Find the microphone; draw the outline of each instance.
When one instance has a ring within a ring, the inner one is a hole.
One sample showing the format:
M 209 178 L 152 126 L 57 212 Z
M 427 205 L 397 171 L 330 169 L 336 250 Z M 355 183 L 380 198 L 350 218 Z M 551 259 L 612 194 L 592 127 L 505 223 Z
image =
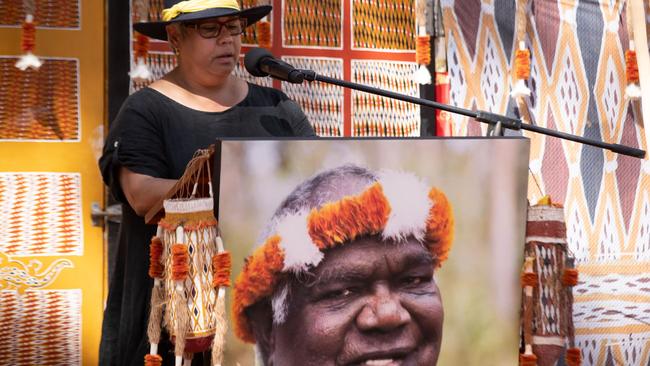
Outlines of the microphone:
M 246 69 L 251 75 L 259 77 L 270 76 L 274 78 L 292 83 L 299 84 L 303 82 L 305 76 L 302 72 L 291 65 L 281 60 L 274 57 L 271 52 L 263 48 L 252 48 L 245 54 L 244 63 Z

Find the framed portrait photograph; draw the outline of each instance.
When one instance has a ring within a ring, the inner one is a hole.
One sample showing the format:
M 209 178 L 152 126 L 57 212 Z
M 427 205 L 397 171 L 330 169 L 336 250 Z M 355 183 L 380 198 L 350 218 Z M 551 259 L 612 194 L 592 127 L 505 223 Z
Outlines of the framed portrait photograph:
M 259 141 L 225 140 L 217 142 L 215 156 L 217 172 L 219 229 L 226 249 L 232 253 L 232 288 L 228 291 L 229 327 L 224 364 L 255 365 L 514 365 L 518 364 L 521 296 L 520 273 L 522 267 L 527 200 L 529 141 L 523 138 L 418 139 L 396 140 L 341 139 Z

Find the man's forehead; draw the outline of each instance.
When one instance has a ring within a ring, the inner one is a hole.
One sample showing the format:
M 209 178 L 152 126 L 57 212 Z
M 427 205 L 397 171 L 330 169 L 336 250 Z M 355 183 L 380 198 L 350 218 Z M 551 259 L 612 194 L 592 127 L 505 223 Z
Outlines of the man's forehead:
M 420 243 L 412 239 L 402 242 L 383 241 L 376 237 L 370 237 L 351 242 L 345 243 L 337 247 L 327 250 L 323 260 L 313 272 L 319 281 L 330 278 L 361 277 L 370 275 L 381 265 L 387 264 L 392 271 L 403 271 L 411 267 L 421 265 L 434 267 L 434 260 L 430 252 Z

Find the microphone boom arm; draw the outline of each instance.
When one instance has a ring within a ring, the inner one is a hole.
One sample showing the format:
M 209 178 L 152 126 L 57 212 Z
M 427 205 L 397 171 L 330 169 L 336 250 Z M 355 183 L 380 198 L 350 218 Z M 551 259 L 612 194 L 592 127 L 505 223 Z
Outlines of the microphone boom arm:
M 438 109 L 474 118 L 478 121 L 489 124 L 494 126 L 500 123 L 502 127 L 514 130 L 526 130 L 576 142 L 608 150 L 617 153 L 638 158 L 645 158 L 646 151 L 628 146 L 589 139 L 584 137 L 525 123 L 518 119 L 484 111 L 474 111 L 432 101 L 426 99 L 414 97 L 377 88 L 320 75 L 311 70 L 298 70 L 304 75 L 304 79 L 311 82 L 318 81 L 386 97 L 403 101 L 434 109 Z

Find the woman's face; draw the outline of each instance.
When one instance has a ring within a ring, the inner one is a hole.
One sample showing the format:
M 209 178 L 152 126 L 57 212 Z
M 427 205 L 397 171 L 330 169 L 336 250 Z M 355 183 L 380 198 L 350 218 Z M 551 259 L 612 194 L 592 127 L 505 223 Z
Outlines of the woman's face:
M 179 61 L 195 75 L 199 77 L 219 80 L 229 76 L 238 62 L 241 48 L 241 26 L 239 17 L 219 17 L 198 21 L 194 23 L 183 23 L 169 31 L 169 37 L 171 44 L 179 50 Z

